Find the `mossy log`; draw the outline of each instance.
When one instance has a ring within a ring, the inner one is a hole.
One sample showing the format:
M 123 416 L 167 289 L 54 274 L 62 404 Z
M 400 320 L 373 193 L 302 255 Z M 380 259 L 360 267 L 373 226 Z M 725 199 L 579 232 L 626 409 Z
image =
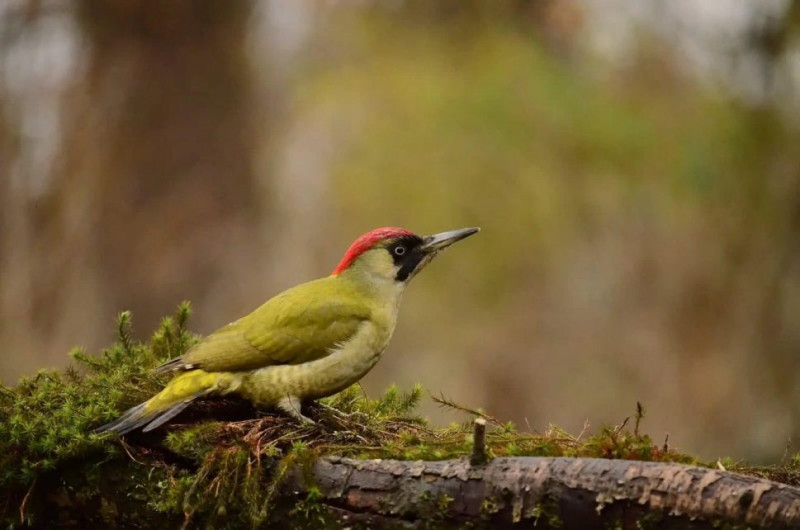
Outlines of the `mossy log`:
M 579 529 L 634 528 L 800 528 L 800 489 L 756 477 L 680 464 L 584 458 L 515 457 L 494 459 L 485 465 L 472 466 L 467 459 L 433 462 L 359 459 L 328 457 L 318 460 L 313 467 L 313 479 L 322 496 L 320 502 L 337 512 L 343 524 L 360 522 L 372 527 L 460 526 L 469 523 L 497 528 L 512 527 Z M 295 492 L 304 491 L 308 473 L 296 475 L 287 485 Z
M 42 528 L 353 528 L 525 528 L 575 530 L 638 529 L 800 529 L 800 488 L 750 476 L 675 463 L 556 457 L 500 457 L 476 467 L 466 458 L 442 461 L 407 461 L 326 456 L 311 462 L 293 463 L 270 503 L 269 516 L 253 527 L 236 513 L 197 511 L 185 504 L 183 513 L 163 509 L 152 501 L 150 490 L 160 490 L 165 498 L 173 495 L 160 463 L 148 473 L 146 462 L 113 462 L 97 467 L 97 462 L 72 462 L 71 470 L 45 477 L 25 495 L 3 495 L 11 526 Z M 102 486 L 88 490 L 81 477 L 100 472 Z M 206 493 L 207 502 L 213 503 L 213 493 Z
M 154 366 L 183 352 L 197 339 L 185 329 L 189 305 L 183 304 L 174 318 L 165 319 L 148 344 L 131 339 L 129 314 L 123 312 L 118 321 L 119 341 L 97 357 L 75 350 L 76 366 L 64 372 L 43 371 L 11 388 L 0 386 L 0 526 L 7 528 L 335 528 L 339 527 L 394 528 L 528 527 L 574 529 L 611 528 L 800 528 L 800 456 L 789 458 L 780 465 L 766 468 L 735 467 L 747 476 L 702 466 L 701 462 L 639 432 L 644 411 L 638 406 L 632 431 L 622 424 L 574 436 L 552 425 L 543 433 L 518 431 L 515 426 L 443 398 L 433 398 L 440 404 L 474 417 L 473 421 L 432 428 L 414 412 L 424 392 L 418 386 L 405 393 L 391 387 L 383 396 L 370 400 L 357 385 L 307 407 L 316 424 L 301 424 L 287 417 L 257 410 L 241 399 L 202 400 L 157 431 L 117 436 L 92 431 L 162 388 L 164 381 L 151 373 Z

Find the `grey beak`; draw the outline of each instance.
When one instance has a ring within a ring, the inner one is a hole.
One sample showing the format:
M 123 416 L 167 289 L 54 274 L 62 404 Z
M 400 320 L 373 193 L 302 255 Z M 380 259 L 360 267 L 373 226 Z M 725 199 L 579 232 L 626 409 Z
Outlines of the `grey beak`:
M 480 231 L 480 227 L 471 227 L 434 234 L 423 238 L 423 244 L 420 249 L 427 252 L 436 252 L 445 248 L 460 240 L 461 240 Z

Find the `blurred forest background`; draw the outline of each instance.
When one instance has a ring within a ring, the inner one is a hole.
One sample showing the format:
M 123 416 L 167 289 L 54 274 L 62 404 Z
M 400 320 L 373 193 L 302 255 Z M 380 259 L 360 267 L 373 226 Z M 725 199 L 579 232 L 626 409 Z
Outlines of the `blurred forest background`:
M 77 344 L 95 352 L 112 341 L 115 313 L 129 308 L 142 339 L 185 298 L 195 304 L 194 331 L 205 334 L 245 313 L 285 287 L 329 273 L 353 238 L 376 225 L 399 225 L 423 233 L 479 224 L 484 231 L 438 260 L 408 290 L 394 342 L 363 385 L 373 396 L 393 382 L 405 387 L 419 381 L 430 391 L 541 431 L 550 421 L 577 433 L 584 424 L 619 423 L 641 401 L 647 410 L 646 431 L 707 458 L 728 455 L 760 461 L 800 449 L 800 3 L 786 0 L 692 0 L 384 1 L 42 0 L 0 1 L 0 378 L 6 385 L 41 368 L 67 365 L 66 350 Z M 425 411 L 436 423 L 458 419 L 428 402 Z

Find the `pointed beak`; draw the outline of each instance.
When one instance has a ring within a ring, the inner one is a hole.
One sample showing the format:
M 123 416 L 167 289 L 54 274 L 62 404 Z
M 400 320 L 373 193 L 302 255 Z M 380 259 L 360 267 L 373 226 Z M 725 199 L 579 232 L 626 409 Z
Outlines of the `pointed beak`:
M 423 238 L 423 244 L 420 249 L 427 253 L 435 253 L 455 243 L 480 231 L 480 227 L 470 227 L 461 229 L 438 233 Z

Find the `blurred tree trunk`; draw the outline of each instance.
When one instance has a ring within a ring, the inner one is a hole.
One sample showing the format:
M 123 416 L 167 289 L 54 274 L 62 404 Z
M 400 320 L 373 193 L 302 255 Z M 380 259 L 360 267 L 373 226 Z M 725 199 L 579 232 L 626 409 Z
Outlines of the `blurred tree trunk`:
M 82 336 L 98 340 L 108 325 L 96 316 L 131 308 L 144 328 L 152 328 L 157 318 L 185 298 L 200 302 L 226 269 L 235 275 L 234 263 L 247 261 L 240 255 L 260 243 L 260 224 L 253 221 L 258 204 L 251 161 L 251 91 L 245 46 L 250 10 L 250 3 L 181 0 L 168 2 L 81 0 L 74 5 L 74 17 L 87 54 L 74 86 L 64 94 L 60 173 L 32 216 L 39 257 L 31 262 L 41 264 L 34 290 L 29 295 L 37 329 L 46 330 L 52 341 L 64 340 L 64 330 L 79 329 Z
M 765 153 L 754 160 L 769 160 L 771 164 L 764 168 L 762 163 L 754 163 L 751 171 L 757 180 L 765 181 L 763 195 L 771 195 L 769 224 L 763 234 L 755 233 L 757 239 L 750 244 L 756 249 L 769 248 L 753 256 L 745 285 L 755 294 L 750 299 L 754 306 L 746 315 L 753 320 L 756 331 L 748 345 L 753 354 L 749 358 L 755 378 L 754 386 L 762 393 L 771 397 L 788 424 L 788 441 L 800 440 L 800 377 L 797 370 L 800 330 L 796 324 L 796 301 L 800 286 L 800 167 L 787 157 L 800 138 L 792 124 L 785 119 L 776 103 L 784 90 L 796 92 L 796 82 L 781 69 L 794 49 L 790 44 L 800 38 L 800 2 L 789 4 L 785 16 L 754 24 L 749 33 L 749 47 L 759 59 L 758 82 L 766 102 L 763 108 L 757 108 L 747 116 L 749 129 L 760 131 L 758 148 Z
M 77 13 L 92 51 L 71 135 L 75 155 L 67 187 L 88 187 L 103 201 L 96 206 L 96 226 L 90 246 L 101 271 L 103 287 L 115 309 L 130 308 L 150 326 L 156 317 L 188 295 L 180 285 L 207 285 L 214 280 L 231 241 L 255 237 L 251 216 L 254 210 L 253 179 L 250 161 L 249 84 L 244 46 L 249 10 L 248 2 L 178 1 L 164 3 L 141 1 L 123 3 L 83 0 Z M 154 261 L 145 266 L 137 260 L 143 258 Z

